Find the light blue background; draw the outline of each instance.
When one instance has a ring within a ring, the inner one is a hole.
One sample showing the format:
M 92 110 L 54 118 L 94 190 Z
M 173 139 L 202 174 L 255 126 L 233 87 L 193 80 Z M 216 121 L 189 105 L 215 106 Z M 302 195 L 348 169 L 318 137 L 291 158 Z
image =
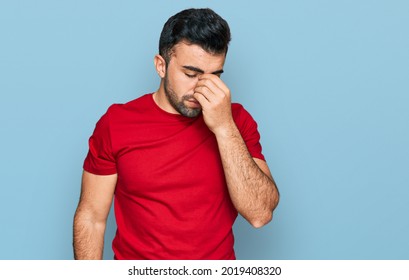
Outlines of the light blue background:
M 234 101 L 242 103 L 259 123 L 264 152 L 283 197 L 272 222 L 258 231 L 239 218 L 235 225 L 237 257 L 241 259 L 409 259 L 409 15 L 409 1 L 376 1 L 253 1 L 1 1 L 0 8 L 0 92 L 1 148 L 0 259 L 72 259 L 72 219 L 79 198 L 82 163 L 87 151 L 87 142 L 96 122 L 111 103 L 125 102 L 157 89 L 159 81 L 153 66 L 160 31 L 167 18 L 182 9 L 190 7 L 211 7 L 229 22 L 233 36 L 223 78 L 232 90 Z M 105 258 L 112 259 L 110 244 L 116 227 L 110 214 L 107 232 Z

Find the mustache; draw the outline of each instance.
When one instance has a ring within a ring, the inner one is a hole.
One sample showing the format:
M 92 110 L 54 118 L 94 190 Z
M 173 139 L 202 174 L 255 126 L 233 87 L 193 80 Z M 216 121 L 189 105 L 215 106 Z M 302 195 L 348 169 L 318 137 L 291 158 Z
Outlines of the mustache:
M 193 95 L 194 94 L 188 94 L 190 95 L 185 95 L 182 97 L 182 101 L 195 99 L 196 100 Z

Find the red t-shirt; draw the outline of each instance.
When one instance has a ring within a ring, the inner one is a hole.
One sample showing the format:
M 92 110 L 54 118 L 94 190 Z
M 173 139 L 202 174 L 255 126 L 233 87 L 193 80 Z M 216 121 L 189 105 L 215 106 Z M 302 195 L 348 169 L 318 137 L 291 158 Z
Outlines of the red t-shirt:
M 195 118 L 190 118 L 166 112 L 156 105 L 151 93 L 124 104 L 113 104 L 98 122 L 89 142 L 89 151 L 84 163 L 84 169 L 92 174 L 102 175 L 119 174 L 115 191 L 114 206 L 117 230 L 113 243 L 113 248 L 116 259 L 235 259 L 232 226 L 237 216 L 237 212 L 232 204 L 228 192 L 216 139 L 214 135 L 207 127 L 201 115 Z M 240 104 L 232 104 L 232 111 L 235 122 L 239 129 L 251 155 L 264 160 L 261 150 L 257 125 L 247 111 Z

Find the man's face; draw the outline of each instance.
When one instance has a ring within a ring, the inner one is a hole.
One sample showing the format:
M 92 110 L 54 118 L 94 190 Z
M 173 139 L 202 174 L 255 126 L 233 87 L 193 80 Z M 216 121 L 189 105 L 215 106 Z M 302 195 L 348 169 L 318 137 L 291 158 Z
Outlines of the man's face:
M 210 54 L 197 45 L 189 45 L 185 43 L 178 43 L 174 48 L 168 64 L 164 80 L 164 90 L 169 104 L 175 112 L 187 117 L 195 117 L 201 113 L 201 107 L 200 105 L 193 96 L 198 79 L 201 74 L 208 73 L 214 74 L 218 76 L 222 75 L 225 58 L 225 54 Z

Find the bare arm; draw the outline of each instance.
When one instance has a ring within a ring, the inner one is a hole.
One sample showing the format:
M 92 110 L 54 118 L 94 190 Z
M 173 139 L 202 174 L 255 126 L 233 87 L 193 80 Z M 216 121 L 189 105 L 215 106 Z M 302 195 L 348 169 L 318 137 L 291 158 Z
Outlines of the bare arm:
M 105 234 L 106 222 L 112 202 L 117 179 L 117 174 L 104 176 L 95 175 L 85 171 L 84 170 L 82 178 L 82 187 L 80 200 L 74 218 L 74 231 L 73 233 L 74 259 L 102 259 L 103 255 L 104 235 Z
M 279 201 L 279 195 L 278 190 L 267 165 L 263 160 L 252 158 L 238 129 L 234 122 L 231 111 L 231 100 L 230 91 L 220 78 L 215 75 L 209 74 L 203 74 L 199 78 L 195 91 L 194 96 L 202 106 L 202 110 L 205 122 L 211 131 L 215 134 L 218 144 L 227 183 L 230 196 L 233 203 L 238 212 L 251 224 L 255 227 L 260 227 L 268 223 L 272 218 L 272 213 Z
M 265 161 L 251 157 L 243 140 L 236 126 L 233 123 L 231 128 L 223 133 L 216 134 L 229 192 L 231 199 L 238 212 L 251 224 L 257 228 L 261 227 L 269 222 L 272 218 L 272 213 L 279 201 L 279 196 L 277 188 Z

